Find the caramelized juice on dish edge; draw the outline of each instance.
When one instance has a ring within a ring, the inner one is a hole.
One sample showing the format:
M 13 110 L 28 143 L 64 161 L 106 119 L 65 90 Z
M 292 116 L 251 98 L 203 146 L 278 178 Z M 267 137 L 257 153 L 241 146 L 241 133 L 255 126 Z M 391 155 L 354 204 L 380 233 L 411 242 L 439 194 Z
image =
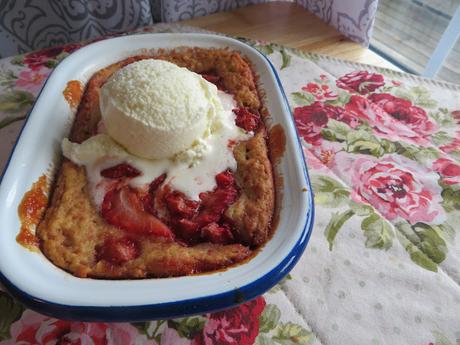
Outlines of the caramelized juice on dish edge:
M 83 94 L 84 88 L 81 82 L 77 80 L 70 80 L 69 82 L 68 80 L 66 87 L 63 92 L 64 97 L 67 102 L 71 108 L 75 108 L 79 105 L 81 98 Z
M 41 219 L 48 203 L 47 190 L 47 185 L 46 176 L 42 175 L 38 180 L 38 181 L 33 184 L 31 189 L 25 193 L 18 207 L 18 213 L 21 225 L 20 231 L 16 238 L 16 241 L 23 246 L 31 250 L 38 250 L 38 240 L 34 232 L 35 227 L 37 226 Z

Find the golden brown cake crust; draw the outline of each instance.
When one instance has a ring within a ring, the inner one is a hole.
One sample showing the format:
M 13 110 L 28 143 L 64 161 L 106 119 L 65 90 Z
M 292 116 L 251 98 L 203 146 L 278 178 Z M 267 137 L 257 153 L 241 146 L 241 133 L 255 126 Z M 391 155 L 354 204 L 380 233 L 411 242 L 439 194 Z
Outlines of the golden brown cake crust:
M 115 265 L 97 258 L 96 248 L 108 238 L 122 238 L 126 232 L 105 222 L 93 205 L 88 190 L 85 170 L 65 158 L 59 171 L 52 198 L 44 218 L 37 231 L 43 253 L 56 265 L 80 277 L 115 278 L 134 278 L 180 276 L 210 271 L 227 267 L 248 258 L 256 247 L 266 242 L 270 234 L 275 196 L 271 164 L 268 158 L 265 127 L 261 125 L 254 137 L 235 146 L 234 153 L 237 162 L 236 181 L 241 193 L 236 202 L 227 209 L 225 216 L 236 226 L 239 243 L 223 245 L 209 243 L 187 246 L 167 239 L 149 236 L 145 236 L 140 239 L 140 255 L 135 259 Z M 233 94 L 238 104 L 258 112 L 261 106 L 253 74 L 248 63 L 238 53 L 223 49 L 210 49 L 190 48 L 167 52 L 161 51 L 154 57 L 170 61 L 198 73 L 211 73 L 220 77 L 226 91 Z M 153 56 L 136 56 L 111 65 L 97 72 L 88 83 L 77 113 L 70 135 L 70 141 L 82 142 L 96 133 L 97 124 L 100 120 L 99 103 L 99 89 L 116 70 L 132 62 Z
M 234 150 L 234 155 L 238 165 L 236 173 L 237 184 L 241 187 L 241 194 L 237 201 L 228 208 L 225 214 L 235 224 L 235 228 L 238 232 L 242 243 L 250 245 L 260 245 L 266 242 L 268 238 L 274 206 L 274 197 L 275 199 L 273 184 L 272 167 L 267 155 L 267 149 L 264 130 L 260 130 L 254 137 L 247 141 L 239 143 Z
M 81 277 L 90 276 L 94 277 L 125 278 L 141 278 L 149 276 L 164 277 L 197 273 L 225 267 L 240 261 L 250 255 L 250 249 L 239 244 L 224 245 L 210 244 L 202 244 L 192 247 L 187 247 L 171 241 L 148 237 L 141 239 L 141 255 L 137 258 L 126 263 L 117 265 L 111 265 L 104 261 L 97 261 L 95 248 L 104 241 L 107 237 L 120 238 L 124 236 L 125 232 L 106 223 L 99 215 L 92 204 L 87 187 L 86 175 L 84 169 L 67 160 L 63 162 L 51 204 L 43 221 L 39 226 L 38 233 L 44 254 L 57 265 Z

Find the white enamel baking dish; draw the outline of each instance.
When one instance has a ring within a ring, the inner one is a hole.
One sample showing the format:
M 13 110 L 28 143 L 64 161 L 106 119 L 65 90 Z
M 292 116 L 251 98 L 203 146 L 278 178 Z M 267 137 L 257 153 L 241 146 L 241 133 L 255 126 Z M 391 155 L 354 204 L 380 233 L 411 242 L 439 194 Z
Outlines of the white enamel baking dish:
M 201 34 L 143 34 L 110 39 L 91 44 L 77 51 L 60 63 L 48 79 L 29 115 L 3 174 L 0 187 L 0 256 L 0 281 L 7 290 L 29 307 L 39 312 L 60 318 L 93 321 L 132 321 L 176 317 L 219 310 L 241 303 L 263 293 L 277 283 L 290 271 L 304 251 L 312 229 L 314 209 L 310 184 L 302 151 L 285 95 L 275 70 L 266 57 L 251 47 L 236 40 L 220 36 Z M 287 139 L 285 152 L 277 169 L 284 179 L 281 204 L 280 220 L 274 235 L 258 254 L 248 262 L 224 271 L 201 275 L 162 279 L 126 280 L 102 280 L 77 278 L 53 265 L 44 255 L 27 250 L 15 241 L 20 227 L 17 209 L 24 194 L 41 175 L 47 173 L 60 152 L 60 142 L 68 133 L 75 111 L 70 108 L 62 93 L 68 81 L 77 80 L 86 83 L 93 73 L 110 64 L 149 49 L 174 48 L 180 46 L 213 47 L 226 47 L 239 51 L 250 59 L 260 79 L 260 87 L 264 90 L 272 124 L 280 124 L 284 129 Z

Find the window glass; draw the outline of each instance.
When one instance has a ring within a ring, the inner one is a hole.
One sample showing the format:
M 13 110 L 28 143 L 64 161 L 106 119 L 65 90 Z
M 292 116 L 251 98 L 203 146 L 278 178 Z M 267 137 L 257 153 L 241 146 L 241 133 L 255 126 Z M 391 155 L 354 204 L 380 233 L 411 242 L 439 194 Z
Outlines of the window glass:
M 415 73 L 422 74 L 432 54 L 460 3 L 460 0 L 379 0 L 379 7 L 377 13 L 370 46 L 407 70 Z M 443 69 L 438 73 L 437 78 L 456 82 L 460 82 L 460 46 L 458 42 L 445 62 Z
M 443 64 L 442 67 L 436 76 L 437 79 L 441 79 L 447 81 L 460 84 L 460 39 L 458 39 L 455 45 L 446 59 Z

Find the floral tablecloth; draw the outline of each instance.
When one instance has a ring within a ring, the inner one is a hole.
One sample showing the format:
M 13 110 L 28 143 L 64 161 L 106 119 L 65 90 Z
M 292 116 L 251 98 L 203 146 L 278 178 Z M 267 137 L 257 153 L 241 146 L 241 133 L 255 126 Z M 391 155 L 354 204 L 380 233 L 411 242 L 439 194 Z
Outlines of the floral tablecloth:
M 231 310 L 180 319 L 134 323 L 91 323 L 57 320 L 26 309 L 7 294 L 0 291 L 0 344 L 253 344 L 378 344 L 447 345 L 460 344 L 460 240 L 456 233 L 460 226 L 460 86 L 420 78 L 392 71 L 301 52 L 264 42 L 246 41 L 267 55 L 277 69 L 292 108 L 296 125 L 302 140 L 315 195 L 316 218 L 312 237 L 304 255 L 288 277 L 264 295 Z M 27 112 L 52 68 L 81 44 L 56 48 L 0 60 L 0 170 L 4 166 Z M 199 31 L 189 27 L 162 24 L 143 30 L 149 32 L 180 31 Z

